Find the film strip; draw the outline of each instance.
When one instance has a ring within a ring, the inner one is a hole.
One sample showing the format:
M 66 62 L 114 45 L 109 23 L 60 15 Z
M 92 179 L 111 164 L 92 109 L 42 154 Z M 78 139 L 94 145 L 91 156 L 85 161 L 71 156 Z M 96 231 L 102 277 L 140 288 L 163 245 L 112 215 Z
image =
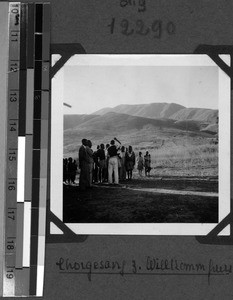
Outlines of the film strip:
M 8 8 L 9 32 L 9 58 L 8 81 L 7 118 L 7 151 L 5 211 L 5 256 L 3 275 L 3 296 L 42 296 L 43 292 L 44 272 L 46 221 L 47 180 L 48 174 L 49 96 L 50 82 L 49 78 L 50 60 L 50 4 L 10 2 Z

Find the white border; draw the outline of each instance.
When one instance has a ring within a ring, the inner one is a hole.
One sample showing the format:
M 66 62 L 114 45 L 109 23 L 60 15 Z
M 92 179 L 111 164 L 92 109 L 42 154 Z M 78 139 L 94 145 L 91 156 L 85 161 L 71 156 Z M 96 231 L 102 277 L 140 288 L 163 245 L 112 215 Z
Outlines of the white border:
M 78 234 L 96 234 L 139 235 L 207 235 L 218 223 L 213 223 L 209 224 L 205 223 L 132 223 L 76 223 L 65 223 L 71 230 Z M 63 212 L 62 176 L 63 140 L 63 85 L 64 73 L 62 68 L 55 76 L 55 80 L 52 81 L 52 104 L 51 149 L 51 193 L 50 197 L 51 201 L 50 206 L 51 210 L 58 218 L 62 220 Z M 230 213 L 230 97 L 230 78 L 218 67 L 219 71 L 219 170 L 219 222 Z M 87 65 L 91 66 L 96 65 L 118 65 L 128 66 L 132 65 L 143 66 L 218 66 L 206 55 L 195 55 L 74 55 L 65 65 Z M 51 234 L 60 234 L 60 230 L 53 226 L 51 229 Z M 221 55 L 222 59 L 230 64 L 230 55 Z M 230 235 L 229 230 L 224 230 L 223 235 Z

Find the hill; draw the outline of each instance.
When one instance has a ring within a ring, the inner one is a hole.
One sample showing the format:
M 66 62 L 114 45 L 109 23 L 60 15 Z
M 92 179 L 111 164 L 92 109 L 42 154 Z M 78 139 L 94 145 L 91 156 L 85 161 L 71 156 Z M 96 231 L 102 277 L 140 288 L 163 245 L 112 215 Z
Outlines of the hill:
M 98 132 L 104 134 L 108 132 L 113 134 L 114 133 L 120 133 L 132 130 L 139 130 L 146 126 L 164 128 L 175 128 L 180 130 L 199 131 L 201 127 L 200 122 L 190 121 L 183 122 L 170 119 L 158 119 L 139 117 L 121 113 L 110 112 L 100 116 L 96 116 L 79 124 L 79 125 L 74 128 L 65 130 L 65 135 L 74 134 L 79 132 L 83 134 L 86 132 L 91 132 L 95 133 Z
M 64 130 L 65 130 L 76 127 L 82 123 L 87 121 L 95 117 L 96 117 L 96 115 L 76 114 L 72 115 L 64 115 L 64 124 L 63 126 Z
M 192 120 L 199 121 L 205 123 L 212 124 L 216 124 L 218 116 L 218 110 L 207 109 L 201 108 L 183 108 L 170 116 L 169 118 L 176 120 L 183 121 L 188 120 Z
M 178 111 L 186 107 L 173 103 L 151 103 L 149 104 L 145 104 L 129 105 L 125 104 L 119 105 L 113 108 L 111 108 L 107 107 L 95 112 L 94 114 L 97 115 L 103 115 L 110 112 L 121 113 L 148 118 L 156 118 L 154 119 L 163 118 L 170 118 L 170 116 L 174 114 Z
M 148 104 L 129 105 L 123 104 L 112 108 L 108 107 L 97 111 L 91 115 L 104 115 L 110 112 L 120 113 L 147 118 L 158 119 L 166 118 L 167 119 L 171 119 L 179 121 L 196 121 L 201 122 L 207 125 L 212 124 L 216 124 L 218 116 L 218 110 L 209 109 L 201 108 L 187 108 L 181 105 L 174 103 L 152 103 Z

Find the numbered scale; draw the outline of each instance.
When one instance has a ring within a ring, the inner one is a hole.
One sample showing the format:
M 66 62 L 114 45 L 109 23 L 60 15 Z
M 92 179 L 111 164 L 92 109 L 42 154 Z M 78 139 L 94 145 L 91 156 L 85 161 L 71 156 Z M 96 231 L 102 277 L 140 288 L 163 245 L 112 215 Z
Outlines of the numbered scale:
M 50 6 L 46 4 L 11 2 L 8 7 L 9 37 L 8 91 L 7 108 L 7 146 L 5 216 L 5 255 L 3 277 L 3 296 L 42 296 L 43 292 L 44 270 L 46 209 L 48 161 L 48 128 L 49 106 L 49 73 L 50 65 L 49 40 Z
M 8 97 L 8 113 L 7 148 L 7 175 L 6 198 L 5 246 L 6 246 L 5 255 L 5 271 L 3 283 L 3 292 L 10 295 L 15 295 L 15 272 L 16 250 L 17 211 L 17 180 L 18 136 L 18 120 L 19 92 L 19 80 L 20 58 L 20 12 L 20 3 L 12 3 L 9 7 L 9 64 L 8 87 L 9 92 Z

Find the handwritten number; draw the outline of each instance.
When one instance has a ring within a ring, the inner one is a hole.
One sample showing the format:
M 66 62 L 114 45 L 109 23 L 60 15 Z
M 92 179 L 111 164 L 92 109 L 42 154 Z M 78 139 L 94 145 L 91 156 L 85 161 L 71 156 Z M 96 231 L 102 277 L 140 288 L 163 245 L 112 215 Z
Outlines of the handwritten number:
M 135 32 L 138 34 L 143 35 L 147 35 L 149 32 L 149 28 L 147 28 L 144 32 L 144 22 L 141 20 L 137 20 L 136 23 L 136 27 L 139 29 Z
M 148 35 L 151 32 L 154 38 L 159 39 L 161 39 L 162 35 L 162 34 L 173 35 L 176 33 L 176 28 L 175 24 L 171 21 L 164 23 L 160 20 L 154 20 L 151 26 L 147 27 L 144 21 L 145 20 L 140 19 L 136 20 L 135 23 L 135 28 L 132 28 L 130 23 L 128 19 L 122 19 L 119 25 L 120 25 L 121 29 L 121 34 L 128 36 L 129 36 L 135 33 L 144 36 Z M 114 33 L 116 29 L 116 19 L 113 17 L 110 23 L 106 26 L 110 28 L 110 34 L 114 34 Z M 122 0 L 120 5 L 126 5 L 126 3 L 131 4 L 130 0 Z M 12 71 L 16 71 L 19 69 L 17 67 L 11 66 L 12 70 Z
M 171 34 L 175 34 L 175 29 L 176 31 L 175 24 L 172 22 L 168 22 L 167 25 L 167 30 L 168 34 L 173 35 Z
M 112 22 L 107 26 L 110 27 L 110 32 L 112 35 L 114 31 L 115 19 L 115 18 L 112 18 Z
M 154 33 L 155 33 L 154 37 L 157 38 L 161 38 L 162 30 L 162 21 L 158 20 L 155 20 L 152 24 L 151 28 Z
M 128 31 L 129 27 L 129 23 L 127 19 L 123 19 L 121 23 L 121 26 L 123 30 L 122 29 L 122 34 L 126 35 L 127 36 L 131 35 L 135 32 L 134 31 L 132 28 L 131 31 Z
M 137 269 L 136 262 L 135 260 L 132 260 L 132 271 L 135 275 L 137 273 Z

